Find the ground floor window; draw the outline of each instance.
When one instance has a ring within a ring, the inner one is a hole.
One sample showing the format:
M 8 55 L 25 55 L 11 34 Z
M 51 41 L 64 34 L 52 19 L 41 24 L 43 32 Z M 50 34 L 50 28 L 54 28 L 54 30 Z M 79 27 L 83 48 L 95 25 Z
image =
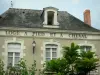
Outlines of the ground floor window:
M 45 47 L 45 57 L 46 61 L 53 60 L 53 59 L 57 59 L 58 54 L 56 53 L 58 53 L 57 48 L 58 50 L 58 45 L 54 44 L 46 44 Z
M 92 46 L 84 45 L 80 46 L 81 49 L 85 51 L 87 51 L 92 50 Z
M 18 62 L 20 59 L 21 44 L 19 43 L 8 43 L 7 47 L 8 51 L 8 57 L 7 62 L 7 66 L 17 66 Z
M 18 52 L 8 52 L 8 66 L 17 66 L 18 62 L 20 58 L 20 53 Z

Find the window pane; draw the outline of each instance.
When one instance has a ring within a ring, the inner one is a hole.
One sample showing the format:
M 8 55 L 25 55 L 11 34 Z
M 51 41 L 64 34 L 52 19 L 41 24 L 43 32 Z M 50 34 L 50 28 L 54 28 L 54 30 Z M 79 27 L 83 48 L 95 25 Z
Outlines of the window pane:
M 21 50 L 21 44 L 17 43 L 8 43 L 8 51 L 12 51 L 10 52 L 15 51 L 13 52 L 20 50 Z
M 50 61 L 51 59 L 50 58 L 46 58 L 46 61 Z
M 50 52 L 46 52 L 46 57 L 50 57 Z
M 46 44 L 46 53 L 45 51 L 46 55 L 46 61 L 48 61 L 52 59 L 56 59 L 57 57 L 57 49 L 58 45 L 54 44 Z
M 48 11 L 48 12 L 47 16 L 48 14 L 47 18 L 48 16 L 48 20 L 47 24 L 49 25 L 53 25 L 54 17 L 54 12 L 52 11 Z
M 56 46 L 56 49 L 58 45 L 54 44 L 46 44 L 46 47 L 51 48 L 55 48 Z
M 13 52 L 8 52 L 8 57 L 13 57 Z
M 52 48 L 52 51 L 55 52 L 57 51 L 57 48 Z
M 13 44 L 8 44 L 8 47 L 9 49 L 14 48 L 20 48 L 22 46 L 20 44 L 16 44 L 12 43 Z
M 85 50 L 85 46 L 81 46 L 79 47 L 83 50 Z
M 46 48 L 46 52 L 50 52 L 50 48 Z
M 8 46 L 7 50 L 8 48 L 8 65 L 12 64 L 12 66 L 15 66 L 16 63 L 17 65 L 20 57 L 21 44 L 19 43 L 8 43 L 7 47 Z
M 90 46 L 86 46 L 86 51 L 91 50 L 92 47 Z
M 13 57 L 8 57 L 8 66 L 12 66 L 13 61 Z
M 92 47 L 91 46 L 87 46 L 83 45 L 85 46 L 80 46 L 81 49 L 87 51 L 92 49 Z
M 19 57 L 15 57 L 15 63 L 13 64 L 17 65 L 19 61 L 20 58 Z
M 15 55 L 15 57 L 19 57 L 20 55 L 21 54 L 16 52 Z
M 52 57 L 57 57 L 57 52 L 52 52 Z

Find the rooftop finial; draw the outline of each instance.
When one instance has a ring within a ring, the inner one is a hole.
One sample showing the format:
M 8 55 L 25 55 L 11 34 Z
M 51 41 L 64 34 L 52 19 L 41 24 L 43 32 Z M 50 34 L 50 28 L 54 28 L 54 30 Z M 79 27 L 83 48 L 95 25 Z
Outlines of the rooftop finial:
M 11 8 L 13 8 L 13 2 L 11 0 Z

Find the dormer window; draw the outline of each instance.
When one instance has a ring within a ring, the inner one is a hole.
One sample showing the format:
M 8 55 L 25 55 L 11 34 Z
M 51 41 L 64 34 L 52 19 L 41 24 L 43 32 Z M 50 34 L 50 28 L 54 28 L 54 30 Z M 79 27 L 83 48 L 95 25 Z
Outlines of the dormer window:
M 58 16 L 57 15 L 58 9 L 53 7 L 47 7 L 43 9 L 44 18 L 43 25 L 44 27 L 55 28 L 59 28 L 59 24 L 57 18 Z
M 47 15 L 48 13 L 47 18 L 47 25 L 53 25 L 54 23 L 54 12 L 52 11 L 48 11 Z

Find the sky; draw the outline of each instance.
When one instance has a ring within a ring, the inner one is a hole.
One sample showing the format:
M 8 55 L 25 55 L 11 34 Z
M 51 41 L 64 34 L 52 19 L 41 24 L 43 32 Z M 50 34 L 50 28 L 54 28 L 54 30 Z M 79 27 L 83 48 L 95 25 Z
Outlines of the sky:
M 91 12 L 91 23 L 92 27 L 99 29 L 100 29 L 100 0 L 5 0 L 0 0 L 0 14 L 4 13 L 7 9 L 11 8 L 11 1 L 12 1 L 13 5 L 13 8 L 17 8 L 30 9 L 37 9 L 41 10 L 45 7 L 46 7 L 50 6 L 55 7 L 59 9 L 59 11 L 65 11 L 69 12 L 69 13 L 83 21 L 84 20 L 83 13 L 86 9 L 89 9 Z

